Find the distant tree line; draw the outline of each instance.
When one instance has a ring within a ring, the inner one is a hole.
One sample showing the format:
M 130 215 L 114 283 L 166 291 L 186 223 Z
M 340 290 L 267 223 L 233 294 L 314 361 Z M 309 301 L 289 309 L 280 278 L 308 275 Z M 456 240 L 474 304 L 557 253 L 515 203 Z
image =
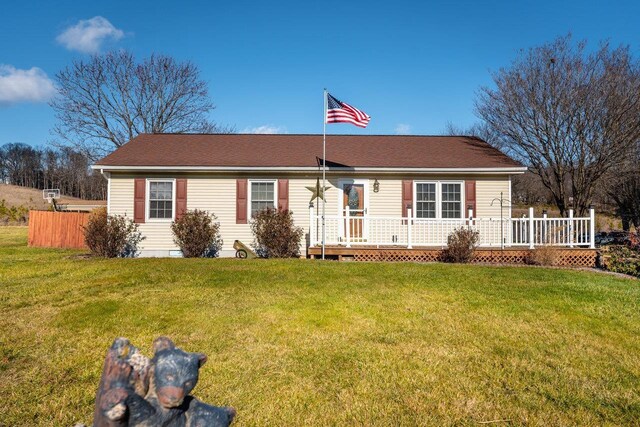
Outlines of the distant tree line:
M 90 160 L 86 155 L 69 147 L 55 148 L 40 148 L 21 143 L 9 143 L 0 147 L 0 179 L 2 183 L 41 189 L 50 188 L 58 188 L 62 194 L 84 199 L 101 200 L 106 199 L 106 181 L 99 173 L 95 173 L 90 170 Z

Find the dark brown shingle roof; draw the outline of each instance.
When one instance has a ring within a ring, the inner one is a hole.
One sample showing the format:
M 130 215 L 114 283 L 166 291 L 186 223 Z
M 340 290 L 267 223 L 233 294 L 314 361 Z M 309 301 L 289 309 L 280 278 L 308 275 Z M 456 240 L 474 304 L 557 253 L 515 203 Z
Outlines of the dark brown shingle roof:
M 109 155 L 97 162 L 96 166 L 112 166 L 135 167 L 139 166 L 196 167 L 317 167 L 322 157 L 322 135 L 297 135 L 291 134 L 275 135 L 253 134 L 141 134 Z M 480 139 L 462 136 L 406 136 L 384 135 L 327 135 L 327 165 L 359 168 L 513 168 L 521 165 Z

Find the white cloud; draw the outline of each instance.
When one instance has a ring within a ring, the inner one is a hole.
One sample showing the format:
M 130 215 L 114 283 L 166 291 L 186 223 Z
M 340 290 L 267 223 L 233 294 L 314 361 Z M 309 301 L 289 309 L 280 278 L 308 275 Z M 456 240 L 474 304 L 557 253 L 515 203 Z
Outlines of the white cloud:
M 81 20 L 76 24 L 69 27 L 56 38 L 57 42 L 61 44 L 70 50 L 75 50 L 86 53 L 94 53 L 99 51 L 102 43 L 109 39 L 114 40 L 118 40 L 124 37 L 124 32 L 113 26 L 105 17 L 97 16 L 87 20 Z
M 399 135 L 406 135 L 411 133 L 411 126 L 407 124 L 398 124 L 395 129 L 395 133 Z
M 56 91 L 54 84 L 44 71 L 36 67 L 26 70 L 17 69 L 10 65 L 4 65 L 0 64 L 0 104 L 8 104 L 20 102 L 45 102 L 55 95 Z
M 245 128 L 241 133 L 264 134 L 274 134 L 287 133 L 286 128 L 281 126 L 267 125 L 257 126 L 259 127 L 249 128 Z

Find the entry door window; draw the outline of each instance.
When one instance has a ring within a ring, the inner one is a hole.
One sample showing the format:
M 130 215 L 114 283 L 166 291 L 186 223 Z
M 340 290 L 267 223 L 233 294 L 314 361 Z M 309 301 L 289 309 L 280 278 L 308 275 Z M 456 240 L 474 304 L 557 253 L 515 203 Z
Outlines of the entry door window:
M 348 206 L 350 210 L 350 215 L 359 216 L 364 216 L 364 184 L 343 184 L 343 206 L 346 207 Z
M 349 211 L 350 219 L 343 226 L 348 227 L 350 234 L 350 240 L 364 240 L 364 231 L 365 221 L 364 217 L 365 211 L 364 188 L 364 184 L 343 184 L 343 207 L 349 207 Z

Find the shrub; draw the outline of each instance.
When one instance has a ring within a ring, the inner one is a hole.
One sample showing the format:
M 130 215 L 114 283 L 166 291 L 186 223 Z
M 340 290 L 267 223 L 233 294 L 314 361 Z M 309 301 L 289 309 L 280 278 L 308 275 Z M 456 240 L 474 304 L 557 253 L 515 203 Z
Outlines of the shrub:
M 280 258 L 299 257 L 299 245 L 304 232 L 301 227 L 296 227 L 293 221 L 292 212 L 288 210 L 278 210 L 269 208 L 257 213 L 253 218 L 251 224 L 251 229 L 255 238 L 254 247 L 259 256 L 269 258 Z
M 619 245 L 621 246 L 610 246 L 608 249 L 608 253 L 607 260 L 604 266 L 609 271 L 640 277 L 640 254 L 635 250 L 627 246 Z
M 559 259 L 559 250 L 550 246 L 541 246 L 529 252 L 527 259 L 527 263 L 532 265 L 547 266 L 554 266 L 558 265 Z
M 22 224 L 26 223 L 28 218 L 29 208 L 23 205 L 13 206 L 10 207 L 6 205 L 6 201 L 4 199 L 0 201 L 0 222 L 6 224 L 10 224 L 15 223 Z
M 94 255 L 108 258 L 123 257 L 134 257 L 138 251 L 138 245 L 144 238 L 138 230 L 138 225 L 131 220 L 123 216 L 115 215 L 107 215 L 106 208 L 100 208 L 95 210 L 91 213 L 87 225 L 83 228 L 86 244 Z
M 448 237 L 448 246 L 443 252 L 442 257 L 445 262 L 462 263 L 470 262 L 473 259 L 479 239 L 479 232 L 463 227 L 454 230 Z
M 219 232 L 220 224 L 214 220 L 218 217 L 205 211 L 196 209 L 186 211 L 181 218 L 173 222 L 171 227 L 174 237 L 174 241 L 180 248 L 185 258 L 200 257 L 214 257 L 218 255 L 223 243 Z

